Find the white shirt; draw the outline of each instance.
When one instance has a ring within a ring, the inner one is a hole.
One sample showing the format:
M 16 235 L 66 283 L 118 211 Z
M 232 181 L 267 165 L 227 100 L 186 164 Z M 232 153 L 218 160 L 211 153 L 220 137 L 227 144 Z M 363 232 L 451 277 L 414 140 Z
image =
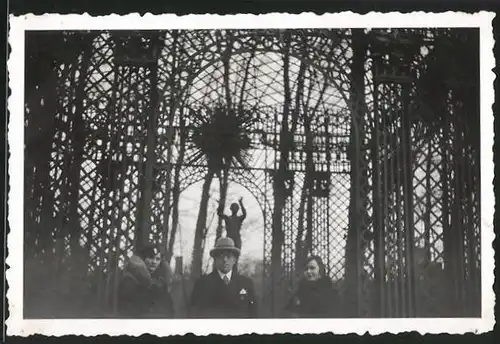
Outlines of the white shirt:
M 219 270 L 217 270 L 220 277 L 224 282 L 224 276 L 227 276 L 228 280 L 231 281 L 232 271 L 231 269 L 228 273 L 225 274 Z

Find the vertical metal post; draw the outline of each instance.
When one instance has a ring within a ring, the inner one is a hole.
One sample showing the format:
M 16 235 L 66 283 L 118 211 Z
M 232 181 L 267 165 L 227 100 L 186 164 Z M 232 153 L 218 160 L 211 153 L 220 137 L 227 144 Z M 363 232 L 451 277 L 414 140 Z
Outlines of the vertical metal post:
M 331 171 L 331 159 L 330 136 L 330 118 L 328 114 L 325 117 L 325 128 L 324 126 L 325 134 L 325 140 L 326 162 L 326 169 L 328 177 L 328 194 L 326 198 L 326 220 L 327 252 L 327 259 L 328 275 L 331 271 L 331 239 L 332 229 L 329 225 L 330 217 L 330 205 Z
M 157 124 L 158 102 L 158 98 L 157 81 L 158 77 L 157 72 L 158 66 L 156 62 L 149 70 L 151 83 L 150 98 L 151 96 L 151 104 L 148 112 L 149 112 L 147 128 L 146 158 L 145 179 L 142 208 L 141 223 L 141 243 L 145 243 L 149 241 L 150 227 L 150 220 L 149 216 L 151 208 L 152 192 L 154 172 L 154 165 L 156 162 L 156 153 L 155 153 L 157 133 L 156 128 Z
M 394 153 L 395 163 L 394 169 L 391 172 L 394 179 L 395 193 L 396 228 L 397 264 L 398 264 L 397 271 L 397 279 L 395 285 L 395 295 L 396 317 L 404 317 L 406 312 L 404 298 L 405 298 L 404 287 L 404 261 L 403 257 L 404 253 L 404 242 L 402 218 L 401 211 L 402 213 L 402 201 L 401 192 L 402 188 L 401 181 L 401 175 L 402 165 L 399 147 L 400 142 L 397 141 L 402 137 L 399 121 L 399 117 L 392 134 L 393 138 L 393 145 L 392 149 Z
M 444 258 L 444 271 L 447 283 L 446 288 L 449 292 L 446 295 L 446 303 L 449 308 L 448 310 L 449 314 L 454 313 L 454 304 L 456 300 L 453 294 L 453 289 L 454 285 L 452 269 L 453 265 L 453 240 L 450 226 L 449 195 L 449 148 L 449 142 L 450 138 L 449 131 L 449 121 L 444 126 L 441 141 L 441 152 L 442 156 L 441 177 L 443 188 L 443 202 L 442 206 L 443 220 L 443 242 L 444 250 L 443 254 Z
M 463 221 L 464 217 L 463 206 L 462 201 L 463 197 L 464 179 L 463 168 L 464 164 L 463 149 L 463 124 L 461 118 L 458 116 L 464 114 L 459 109 L 455 109 L 454 113 L 455 121 L 455 151 L 454 178 L 455 182 L 454 205 L 454 221 L 453 230 L 455 234 L 456 253 L 455 258 L 456 270 L 457 298 L 460 307 L 459 311 L 461 315 L 466 315 L 466 307 L 465 282 L 466 278 L 465 273 L 464 258 L 464 225 Z
M 363 287 L 364 281 L 363 271 L 364 253 L 364 246 L 361 237 L 366 219 L 365 207 L 366 197 L 366 158 L 363 153 L 364 130 L 366 112 L 364 94 L 364 67 L 367 47 L 365 40 L 365 35 L 362 29 L 352 29 L 352 40 L 353 58 L 351 70 L 351 125 L 349 145 L 351 168 L 351 182 L 349 213 L 349 223 L 346 244 L 346 257 L 345 276 L 347 288 L 350 288 L 348 298 L 348 306 L 358 316 L 364 316 L 366 306 Z
M 390 228 L 391 223 L 390 218 L 392 214 L 389 213 L 390 191 L 393 187 L 393 183 L 390 179 L 389 171 L 393 171 L 392 160 L 388 162 L 388 157 L 391 146 L 389 127 L 386 119 L 388 114 L 385 111 L 381 113 L 378 111 L 381 118 L 381 127 L 383 131 L 382 137 L 383 157 L 383 165 L 382 170 L 383 174 L 381 196 L 382 201 L 381 204 L 382 210 L 381 214 L 382 220 L 381 225 L 385 234 L 383 243 L 381 243 L 386 251 L 387 251 L 384 258 L 384 267 L 386 263 L 385 257 L 390 264 L 389 268 L 391 269 L 384 279 L 383 283 L 386 283 L 386 316 L 394 316 L 392 297 L 393 298 L 391 291 L 394 279 L 394 254 L 391 247 L 393 238 L 393 234 L 394 228 Z M 377 100 L 375 108 L 378 110 L 380 106 L 380 102 Z M 380 97 L 377 84 L 377 99 Z M 381 105 L 385 105 L 384 101 Z
M 386 315 L 385 306 L 385 238 L 384 227 L 381 214 L 382 198 L 386 196 L 381 194 L 380 172 L 380 161 L 379 150 L 381 146 L 380 139 L 380 116 L 378 106 L 378 84 L 375 80 L 374 85 L 374 91 L 373 95 L 374 101 L 373 109 L 374 115 L 374 125 L 372 133 L 372 141 L 371 150 L 373 170 L 372 169 L 373 191 L 373 219 L 375 258 L 375 269 L 374 273 L 376 286 L 378 293 L 376 300 L 376 310 L 378 316 L 382 317 Z
M 404 194 L 404 213 L 405 217 L 404 220 L 406 259 L 406 287 L 408 307 L 407 311 L 407 315 L 411 317 L 415 316 L 415 311 L 414 307 L 415 301 L 414 289 L 415 281 L 414 275 L 415 271 L 414 257 L 413 253 L 414 249 L 414 231 L 413 214 L 414 210 L 413 203 L 413 162 L 411 142 L 412 133 L 411 128 L 412 123 L 411 116 L 411 112 L 409 108 L 409 95 L 411 84 L 404 83 L 402 87 L 403 114 L 402 123 L 403 128 L 402 132 L 404 164 L 403 169 L 404 182 L 403 186 Z

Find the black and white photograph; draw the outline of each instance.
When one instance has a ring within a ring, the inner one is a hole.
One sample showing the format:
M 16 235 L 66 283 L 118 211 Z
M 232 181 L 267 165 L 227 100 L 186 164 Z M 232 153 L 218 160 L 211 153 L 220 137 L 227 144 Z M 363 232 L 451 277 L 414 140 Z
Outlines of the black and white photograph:
M 334 331 L 336 321 L 373 322 L 394 327 L 396 319 L 421 321 L 475 319 L 493 327 L 493 161 L 492 64 L 483 69 L 484 51 L 492 56 L 493 38 L 491 32 L 484 34 L 493 17 L 474 15 L 476 25 L 448 25 L 433 18 L 431 25 L 395 26 L 388 20 L 334 28 L 313 21 L 288 20 L 282 28 L 265 15 L 256 26 L 242 20 L 237 27 L 216 27 L 225 24 L 222 17 L 214 17 L 206 27 L 138 25 L 154 19 L 136 16 L 113 27 L 119 16 L 108 19 L 109 28 L 95 24 L 85 27 L 68 20 L 58 28 L 55 23 L 44 29 L 49 14 L 30 27 L 28 17 L 17 19 L 19 41 L 10 58 L 11 87 L 9 139 L 11 162 L 9 265 L 10 300 L 12 331 L 46 334 L 56 330 L 53 319 L 91 321 L 106 331 L 106 322 L 116 320 L 113 333 L 125 333 L 145 318 L 160 324 L 182 318 L 196 324 L 217 320 L 261 319 L 295 323 L 329 318 L 322 330 Z M 241 321 L 239 333 L 258 332 Z M 153 331 L 137 325 L 141 332 Z

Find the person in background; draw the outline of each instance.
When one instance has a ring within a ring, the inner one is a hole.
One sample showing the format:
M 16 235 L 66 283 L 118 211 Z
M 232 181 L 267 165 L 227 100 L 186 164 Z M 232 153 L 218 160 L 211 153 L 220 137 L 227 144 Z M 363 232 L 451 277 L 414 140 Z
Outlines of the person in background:
M 161 259 L 161 254 L 155 245 L 147 244 L 138 250 L 129 260 L 125 267 L 123 275 L 119 286 L 118 297 L 118 311 L 121 317 L 134 318 L 172 318 L 174 315 L 174 310 L 173 301 L 169 290 L 172 280 L 173 275 L 169 266 L 165 261 Z
M 322 259 L 318 256 L 311 256 L 306 259 L 304 274 L 303 278 L 299 282 L 297 290 L 292 296 L 285 308 L 285 316 L 304 318 L 328 318 L 333 316 L 337 300 L 337 295 L 333 288 L 332 282 L 326 274 L 326 269 Z
M 212 273 L 200 277 L 195 283 L 191 296 L 189 314 L 190 318 L 257 318 L 257 310 L 256 297 L 252 280 L 235 272 L 233 269 L 241 250 L 235 246 L 234 241 L 230 238 L 223 237 L 218 239 L 215 246 L 210 252 L 215 261 L 215 267 Z

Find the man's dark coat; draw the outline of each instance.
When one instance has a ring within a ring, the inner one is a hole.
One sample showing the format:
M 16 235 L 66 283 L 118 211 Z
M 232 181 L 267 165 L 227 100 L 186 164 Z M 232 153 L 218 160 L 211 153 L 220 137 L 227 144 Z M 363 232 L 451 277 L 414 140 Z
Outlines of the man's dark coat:
M 252 280 L 246 277 L 233 272 L 230 283 L 226 285 L 216 270 L 210 274 L 202 276 L 196 282 L 191 297 L 189 313 L 192 318 L 257 318 L 257 307 L 254 288 Z

